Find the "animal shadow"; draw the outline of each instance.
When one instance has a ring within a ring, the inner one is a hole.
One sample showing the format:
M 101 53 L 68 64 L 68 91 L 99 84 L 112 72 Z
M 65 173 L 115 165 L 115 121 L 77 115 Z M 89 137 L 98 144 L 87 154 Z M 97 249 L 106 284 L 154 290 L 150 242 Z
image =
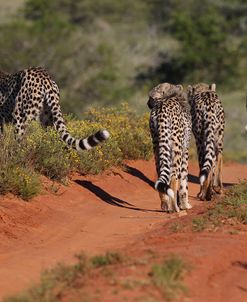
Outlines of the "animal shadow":
M 90 181 L 82 180 L 75 180 L 75 182 L 93 193 L 100 199 L 110 205 L 119 207 L 126 208 L 131 210 L 147 212 L 162 212 L 161 210 L 157 210 L 147 209 L 136 207 L 132 204 L 128 202 L 113 196 L 98 186 L 94 184 Z
M 154 182 L 147 177 L 139 170 L 135 168 L 128 165 L 125 165 L 125 171 L 133 176 L 134 176 L 140 179 L 145 182 L 150 186 L 153 188 L 154 188 Z

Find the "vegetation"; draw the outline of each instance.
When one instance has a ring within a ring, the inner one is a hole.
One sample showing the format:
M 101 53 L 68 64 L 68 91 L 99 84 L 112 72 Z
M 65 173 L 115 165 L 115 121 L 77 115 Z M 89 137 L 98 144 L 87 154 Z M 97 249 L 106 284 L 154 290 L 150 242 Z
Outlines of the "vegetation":
M 90 291 L 91 299 L 88 300 L 97 301 L 101 298 L 100 283 L 97 283 L 98 280 L 104 280 L 104 285 L 109 284 L 115 296 L 120 291 L 132 290 L 144 287 L 152 292 L 156 290 L 162 294 L 162 301 L 169 301 L 176 297 L 179 293 L 187 291 L 183 281 L 184 274 L 191 268 L 180 257 L 173 255 L 165 259 L 163 263 L 158 263 L 153 258 L 151 262 L 145 264 L 150 272 L 143 274 L 141 280 L 138 274 L 137 264 L 129 257 L 127 262 L 121 254 L 114 252 L 108 252 L 104 255 L 100 255 L 90 258 L 83 253 L 77 256 L 77 262 L 73 265 L 67 265 L 60 263 L 53 268 L 42 273 L 39 284 L 33 286 L 22 293 L 22 294 L 6 298 L 2 301 L 7 302 L 29 302 L 33 301 L 42 302 L 54 302 L 68 299 L 72 296 L 74 301 L 87 301 L 89 296 L 88 285 L 93 284 L 96 290 Z M 122 276 L 123 268 L 128 270 L 129 274 L 128 278 Z M 103 262 L 97 259 L 105 259 Z
M 76 170 L 82 173 L 98 173 L 112 166 L 120 165 L 124 159 L 150 158 L 152 153 L 148 129 L 147 114 L 139 115 L 131 112 L 134 110 L 123 106 L 119 109 L 120 104 L 125 101 L 140 114 L 146 110 L 147 91 L 157 83 L 163 81 L 186 84 L 198 81 L 216 81 L 226 112 L 225 154 L 227 159 L 246 161 L 247 157 L 245 126 L 246 121 L 244 84 L 247 70 L 246 50 L 247 46 L 246 34 L 247 28 L 246 16 L 247 6 L 243 0 L 212 1 L 208 0 L 201 3 L 195 0 L 155 0 L 118 1 L 110 0 L 37 0 L 23 0 L 23 4 L 13 17 L 2 18 L 0 25 L 0 54 L 1 58 L 0 69 L 7 72 L 11 72 L 31 66 L 43 65 L 60 86 L 62 108 L 64 112 L 71 113 L 79 119 L 68 119 L 69 130 L 77 137 L 85 136 L 100 128 L 108 128 L 112 135 L 110 140 L 93 150 L 79 154 L 66 148 L 54 130 L 45 131 L 34 123 L 29 129 L 29 133 L 19 147 L 8 128 L 1 140 L 0 162 L 3 168 L 0 177 L 0 193 L 12 192 L 27 200 L 40 191 L 39 174 L 43 174 L 53 179 L 66 181 L 71 172 Z M 92 104 L 96 107 L 109 109 L 88 109 Z M 190 156 L 195 156 L 194 148 Z M 88 114 L 82 114 L 87 110 Z
M 199 218 L 194 218 L 192 221 L 192 228 L 194 232 L 198 232 L 203 231 L 206 227 L 206 219 L 203 217 L 197 217 Z
M 247 224 L 247 181 L 245 180 L 239 184 L 234 186 L 227 191 L 226 197 L 216 204 L 213 208 L 209 210 L 208 214 L 207 214 L 209 222 L 210 222 L 217 226 L 223 223 L 231 223 L 236 224 L 240 223 L 243 224 Z
M 153 266 L 152 271 L 152 278 L 155 285 L 161 290 L 168 301 L 169 301 L 175 298 L 179 292 L 186 292 L 186 288 L 183 283 L 184 273 L 188 270 L 188 266 L 182 259 L 177 256 L 171 256 L 169 259 L 165 260 L 163 264 L 158 264 Z
M 222 198 L 209 207 L 208 211 L 203 215 L 192 220 L 192 231 L 199 232 L 205 230 L 211 230 L 217 228 L 223 224 L 230 225 L 247 224 L 247 181 L 245 180 L 227 190 L 226 195 Z
M 94 268 L 99 267 L 110 265 L 113 264 L 121 263 L 123 260 L 122 256 L 118 253 L 112 252 L 107 252 L 105 255 L 101 256 L 96 256 L 92 257 L 91 262 Z
M 9 297 L 4 300 L 6 302 L 31 302 L 35 301 L 40 302 L 52 302 L 59 301 L 64 293 L 69 290 L 72 290 L 78 287 L 78 284 L 83 287 L 83 283 L 81 284 L 76 282 L 88 276 L 95 266 L 94 261 L 95 257 L 102 258 L 107 258 L 111 255 L 115 255 L 115 258 L 121 258 L 121 254 L 113 253 L 108 252 L 106 255 L 100 256 L 96 256 L 90 259 L 83 253 L 76 256 L 78 260 L 75 265 L 66 265 L 62 263 L 58 263 L 54 268 L 45 271 L 41 274 L 40 283 L 39 285 L 36 285 L 30 288 L 22 294 L 14 297 Z M 113 263 L 108 263 L 104 265 L 109 265 Z
M 84 137 L 95 132 L 99 129 L 105 128 L 109 130 L 111 134 L 111 138 L 101 145 L 91 150 L 78 153 L 77 151 L 70 149 L 61 141 L 57 132 L 52 128 L 42 129 L 39 124 L 35 122 L 30 125 L 27 134 L 21 142 L 15 140 L 14 135 L 13 127 L 9 126 L 5 129 L 4 134 L 1 138 L 0 163 L 2 168 L 0 176 L 0 194 L 11 192 L 20 196 L 24 199 L 28 200 L 39 192 L 41 187 L 38 175 L 42 174 L 52 179 L 58 180 L 66 183 L 67 179 L 73 171 L 77 171 L 82 174 L 97 174 L 113 166 L 121 165 L 124 159 L 148 159 L 152 156 L 152 151 L 148 125 L 148 116 L 145 114 L 141 116 L 137 116 L 134 112 L 130 111 L 127 105 L 124 104 L 118 108 L 110 108 L 98 111 L 95 109 L 91 109 L 83 121 L 74 120 L 68 117 L 67 122 L 68 128 L 71 134 L 79 138 Z

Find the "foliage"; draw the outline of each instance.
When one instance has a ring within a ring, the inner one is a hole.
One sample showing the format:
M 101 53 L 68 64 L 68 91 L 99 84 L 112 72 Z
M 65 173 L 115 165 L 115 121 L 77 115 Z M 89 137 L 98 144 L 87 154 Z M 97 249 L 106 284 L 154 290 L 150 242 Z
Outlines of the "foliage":
M 189 80 L 201 81 L 205 78 L 211 81 L 216 81 L 219 83 L 226 81 L 230 74 L 233 76 L 237 76 L 238 66 L 238 61 L 237 51 L 232 49 L 232 44 L 229 45 L 227 39 L 227 22 L 212 5 L 209 7 L 205 7 L 199 6 L 197 1 L 191 16 L 185 11 L 178 12 L 173 16 L 174 22 L 173 27 L 175 34 L 182 43 L 182 54 L 180 57 L 181 65 L 186 68 L 186 72 L 190 72 L 194 76 Z
M 222 225 L 223 224 L 229 224 L 233 225 L 241 223 L 242 224 L 247 224 L 247 181 L 245 180 L 227 190 L 226 195 L 215 203 L 210 206 L 206 214 L 192 220 L 192 230 L 196 232 L 200 232 L 200 231 L 213 229 Z
M 134 91 L 132 80 L 137 69 L 145 60 L 138 59 L 139 63 L 135 64 L 136 56 L 136 39 L 142 31 L 144 40 L 147 35 L 147 25 L 145 19 L 139 25 L 139 20 L 148 13 L 147 8 L 141 1 L 134 2 L 130 1 L 118 2 L 110 0 L 100 1 L 94 1 L 82 0 L 78 1 L 64 0 L 38 1 L 28 0 L 15 20 L 0 25 L 0 43 L 5 46 L 0 49 L 0 54 L 2 58 L 0 68 L 8 73 L 31 66 L 45 66 L 61 88 L 62 103 L 67 112 L 73 112 L 80 116 L 82 110 L 93 104 L 98 103 L 102 105 L 116 104 L 133 95 Z M 126 26 L 131 20 L 135 22 L 136 30 L 132 34 Z M 146 56 L 146 45 L 141 53 Z M 132 63 L 127 62 L 132 57 Z M 130 40 L 126 45 L 126 39 Z M 124 56 L 122 50 L 126 52 Z
M 201 3 L 195 0 L 182 1 L 160 0 L 153 1 L 147 0 L 125 1 L 103 0 L 80 0 L 76 1 L 68 0 L 27 0 L 16 17 L 0 24 L 1 62 L 1 69 L 10 72 L 30 66 L 42 65 L 47 68 L 58 84 L 61 89 L 62 104 L 67 112 L 73 112 L 79 117 L 83 109 L 88 108 L 89 104 L 114 105 L 126 100 L 137 108 L 143 109 L 145 105 L 140 103 L 146 96 L 148 89 L 158 82 L 163 81 L 175 82 L 215 81 L 228 89 L 241 85 L 246 75 L 246 61 L 245 57 L 246 49 L 246 5 L 242 0 L 228 1 L 213 1 L 207 0 Z
M 194 218 L 192 221 L 192 228 L 194 232 L 198 232 L 203 231 L 206 227 L 206 219 L 203 217 L 197 217 L 199 218 Z
M 216 204 L 214 208 L 209 211 L 208 216 L 211 221 L 216 225 L 230 221 L 234 221 L 237 223 L 247 224 L 247 181 L 245 180 L 236 185 L 229 189 L 226 197 L 220 203 Z
M 0 176 L 0 193 L 3 194 L 10 192 L 19 195 L 24 199 L 29 199 L 38 193 L 40 189 L 40 183 L 37 173 L 42 174 L 52 179 L 66 182 L 68 178 L 73 171 L 77 171 L 82 174 L 98 174 L 111 167 L 121 165 L 124 159 L 149 159 L 152 155 L 152 151 L 148 125 L 148 115 L 139 116 L 130 110 L 125 103 L 120 108 L 110 108 L 99 111 L 92 109 L 88 112 L 87 117 L 84 121 L 75 120 L 68 118 L 66 123 L 71 134 L 78 138 L 85 137 L 103 128 L 108 129 L 111 135 L 109 140 L 93 149 L 79 153 L 77 151 L 70 149 L 61 141 L 57 132 L 52 128 L 42 129 L 38 123 L 34 122 L 29 126 L 26 136 L 19 143 L 14 137 L 13 132 L 13 127 L 9 126 L 5 129 L 4 134 L 1 140 L 2 147 L 0 151 L 0 163 L 2 168 Z
M 106 254 L 102 256 L 102 255 L 95 256 L 91 258 L 91 262 L 93 267 L 100 267 L 110 265 L 112 264 L 121 263 L 123 259 L 122 260 L 122 256 L 118 253 L 114 252 L 107 252 Z
M 40 183 L 39 178 L 37 174 L 32 168 L 31 163 L 28 158 L 24 158 L 21 153 L 18 142 L 14 139 L 13 134 L 13 130 L 11 126 L 10 128 L 6 129 L 5 135 L 0 138 L 1 145 L 0 154 L 0 164 L 1 168 L 0 179 L 0 194 L 4 194 L 10 192 L 14 194 L 19 195 L 25 200 L 27 200 L 38 194 L 40 191 Z
M 113 252 L 107 252 L 106 254 L 95 256 L 91 258 L 87 257 L 84 253 L 76 256 L 78 260 L 74 265 L 66 265 L 62 263 L 58 263 L 54 268 L 44 271 L 41 275 L 40 282 L 18 295 L 7 297 L 2 301 L 7 302 L 53 302 L 71 298 L 80 301 L 93 301 L 100 300 L 102 296 L 101 288 L 97 287 L 93 291 L 90 285 L 95 284 L 96 279 L 104 280 L 104 285 L 114 289 L 114 292 L 123 289 L 131 290 L 137 287 L 141 290 L 144 286 L 148 291 L 155 292 L 155 286 L 166 297 L 165 301 L 170 300 L 176 297 L 178 293 L 187 291 L 183 281 L 184 273 L 190 270 L 190 266 L 186 263 L 178 256 L 173 255 L 168 257 L 162 264 L 154 264 L 153 258 L 151 263 L 144 264 L 152 267 L 149 274 L 143 274 L 140 280 L 140 273 L 136 269 L 136 259 L 125 261 L 123 263 L 123 255 Z M 136 279 L 131 276 L 134 273 L 139 275 Z M 126 279 L 126 269 L 130 275 Z M 143 299 L 141 294 L 141 300 L 146 301 L 147 296 Z M 90 289 L 90 299 L 88 300 L 88 293 Z M 125 276 L 121 276 L 124 268 Z M 112 267 L 110 266 L 116 264 Z
M 152 274 L 152 278 L 155 285 L 162 291 L 165 296 L 167 300 L 171 300 L 175 298 L 179 292 L 186 292 L 186 288 L 183 283 L 183 279 L 184 273 L 188 270 L 188 266 L 180 257 L 176 256 L 172 256 L 162 264 L 158 264 L 153 266 L 151 274 Z
M 63 263 L 59 263 L 51 269 L 44 271 L 41 275 L 39 284 L 33 286 L 24 292 L 20 295 L 5 298 L 4 301 L 7 302 L 31 302 L 35 301 L 40 302 L 51 302 L 60 301 L 63 294 L 70 289 L 78 288 L 78 284 L 83 287 L 83 282 L 77 282 L 78 280 L 90 275 L 90 272 L 95 268 L 100 267 L 99 263 L 97 259 L 108 259 L 103 265 L 106 266 L 115 263 L 119 263 L 122 258 L 120 254 L 112 252 L 108 252 L 104 255 L 99 255 L 92 258 L 87 257 L 84 253 L 82 253 L 76 256 L 77 262 L 73 265 L 66 265 Z
M 240 68 L 240 62 L 243 63 L 244 55 L 241 55 L 240 41 L 243 37 L 236 40 L 233 34 L 234 31 L 232 22 L 229 22 L 229 17 L 224 8 L 220 6 L 218 1 L 213 2 L 208 0 L 202 3 L 195 0 L 181 1 L 183 0 L 169 1 L 167 7 L 164 7 L 164 1 L 158 0 L 158 4 L 162 7 L 158 16 L 158 21 L 161 27 L 165 31 L 169 31 L 171 35 L 177 38 L 180 46 L 178 51 L 173 54 L 168 55 L 164 52 L 160 63 L 152 73 L 158 77 L 159 81 L 169 81 L 170 76 L 174 82 L 187 82 L 210 81 L 214 81 L 225 86 L 230 85 L 239 87 L 239 81 L 235 81 L 236 77 L 241 78 L 243 74 Z M 228 13 L 232 13 L 238 4 L 237 3 L 232 7 L 228 7 Z

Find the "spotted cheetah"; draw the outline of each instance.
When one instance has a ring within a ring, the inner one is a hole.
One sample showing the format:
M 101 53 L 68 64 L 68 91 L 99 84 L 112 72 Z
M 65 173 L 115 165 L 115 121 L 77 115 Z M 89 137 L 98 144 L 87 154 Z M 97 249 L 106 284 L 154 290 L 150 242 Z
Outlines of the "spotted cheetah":
M 0 129 L 2 133 L 4 123 L 13 123 L 15 126 L 15 131 L 17 138 L 21 138 L 24 134 L 27 123 L 32 120 L 39 120 L 43 126 L 53 125 L 58 132 L 62 140 L 69 146 L 79 151 L 92 148 L 109 137 L 109 132 L 106 130 L 100 131 L 83 139 L 76 139 L 71 136 L 66 127 L 62 114 L 59 102 L 59 90 L 57 85 L 43 67 L 34 67 L 22 70 L 13 74 L 6 74 L 0 71 Z
M 188 199 L 188 150 L 191 134 L 191 122 L 189 106 L 186 99 L 183 94 L 183 87 L 180 85 L 174 85 L 167 83 L 162 83 L 152 89 L 149 94 L 148 106 L 151 110 L 150 117 L 150 130 L 152 138 L 156 167 L 158 178 L 155 184 L 155 188 L 159 193 L 161 204 L 161 209 L 167 212 L 179 211 L 181 209 L 189 209 L 192 207 Z M 179 199 L 177 201 L 177 191 Z
M 223 161 L 222 156 L 223 148 L 224 128 L 225 124 L 224 111 L 222 104 L 216 93 L 216 84 L 209 85 L 202 83 L 200 83 L 193 86 L 188 86 L 188 97 L 191 107 L 192 123 L 192 127 L 196 142 L 200 171 L 200 190 L 198 197 L 202 200 L 211 200 L 213 191 L 220 194 L 222 191 L 222 167 Z

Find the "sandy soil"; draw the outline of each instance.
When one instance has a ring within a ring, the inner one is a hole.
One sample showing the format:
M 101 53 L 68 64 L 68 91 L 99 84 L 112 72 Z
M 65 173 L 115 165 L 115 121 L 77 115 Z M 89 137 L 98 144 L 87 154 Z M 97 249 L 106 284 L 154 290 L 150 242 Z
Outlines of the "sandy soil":
M 152 188 L 155 178 L 154 163 L 141 161 L 133 162 L 129 161 L 126 172 L 115 169 L 103 175 L 87 177 L 75 175 L 68 187 L 44 180 L 46 189 L 43 194 L 29 202 L 25 202 L 10 195 L 0 198 L 0 299 L 4 296 L 18 292 L 37 281 L 41 271 L 61 261 L 71 263 L 74 259 L 74 255 L 82 250 L 90 255 L 101 254 L 107 250 L 131 250 L 140 252 L 150 246 L 154 249 L 168 251 L 184 255 L 195 265 L 196 270 L 185 279 L 190 291 L 190 296 L 186 301 L 207 301 L 213 297 L 211 301 L 247 301 L 247 253 L 247 234 L 244 230 L 233 236 L 229 232 L 209 233 L 187 233 L 166 235 L 166 224 L 173 220 L 186 218 L 197 214 L 205 208 L 205 203 L 198 201 L 195 197 L 199 189 L 197 181 L 197 165 L 191 164 L 190 172 L 189 194 L 193 209 L 189 211 L 187 217 L 180 217 L 176 214 L 165 214 L 160 211 L 158 194 Z M 223 179 L 226 186 L 236 183 L 241 179 L 247 179 L 247 165 L 229 164 L 224 167 Z

